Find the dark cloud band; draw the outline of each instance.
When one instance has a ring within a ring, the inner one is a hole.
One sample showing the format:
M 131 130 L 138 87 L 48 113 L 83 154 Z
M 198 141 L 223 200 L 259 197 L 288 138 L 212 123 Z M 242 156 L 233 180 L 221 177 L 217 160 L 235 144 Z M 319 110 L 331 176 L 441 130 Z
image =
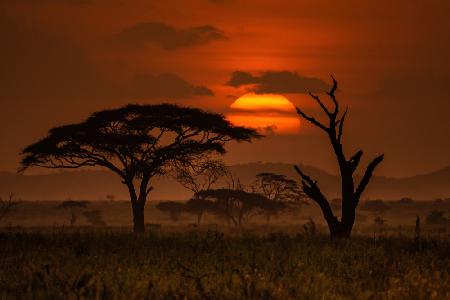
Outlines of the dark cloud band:
M 124 30 L 113 39 L 118 43 L 124 46 L 141 48 L 147 45 L 155 45 L 167 50 L 170 50 L 208 43 L 212 41 L 226 39 L 226 35 L 222 31 L 211 25 L 206 25 L 183 29 L 178 29 L 168 24 L 156 22 L 148 22 L 144 23 L 140 23 Z
M 228 86 L 237 87 L 245 86 L 249 85 L 251 91 L 261 94 L 264 93 L 309 93 L 307 92 L 319 93 L 327 91 L 329 87 L 325 82 L 318 78 L 302 76 L 295 72 L 285 71 L 268 71 L 264 72 L 259 75 L 252 75 L 251 73 L 239 71 L 235 71 L 227 83 Z

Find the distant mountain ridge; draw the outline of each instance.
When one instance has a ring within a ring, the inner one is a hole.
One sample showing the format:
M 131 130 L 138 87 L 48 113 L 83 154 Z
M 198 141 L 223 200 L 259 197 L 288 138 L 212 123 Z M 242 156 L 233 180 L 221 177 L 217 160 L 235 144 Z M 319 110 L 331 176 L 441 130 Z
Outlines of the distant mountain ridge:
M 106 171 L 77 171 L 75 172 L 64 172 L 46 175 L 24 175 L 6 172 L 0 172 L 0 196 L 6 197 L 11 191 L 23 200 L 63 200 L 67 199 L 104 200 L 107 195 L 114 195 L 116 199 L 128 199 L 128 195 L 125 187 L 114 173 Z M 367 190 L 363 195 L 363 199 L 369 198 L 392 199 L 398 199 L 405 197 L 422 200 L 427 200 L 450 197 L 450 166 L 431 173 L 402 178 L 392 178 L 380 176 L 374 176 Z M 230 171 L 245 184 L 251 183 L 259 172 L 272 172 L 286 175 L 296 180 L 300 179 L 291 164 L 281 163 L 249 163 L 229 166 Z M 169 176 L 153 179 L 154 189 L 148 198 L 159 200 L 180 200 L 187 199 L 191 196 L 191 192 L 185 189 Z M 339 196 L 340 181 L 338 176 L 330 174 L 318 168 L 304 165 L 302 170 L 316 180 L 324 193 L 331 198 Z M 227 182 L 223 179 L 218 185 L 223 185 Z

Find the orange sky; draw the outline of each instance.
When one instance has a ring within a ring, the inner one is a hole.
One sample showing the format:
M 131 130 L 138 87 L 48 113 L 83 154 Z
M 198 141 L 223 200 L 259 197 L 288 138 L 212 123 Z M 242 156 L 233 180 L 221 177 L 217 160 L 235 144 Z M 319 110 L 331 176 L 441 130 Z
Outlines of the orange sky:
M 60 124 L 80 121 L 92 111 L 131 102 L 154 103 L 165 101 L 198 106 L 228 114 L 232 112 L 230 105 L 239 97 L 249 92 L 268 92 L 283 94 L 294 104 L 303 107 L 311 114 L 319 113 L 305 93 L 328 83 L 330 73 L 334 74 L 340 84 L 339 99 L 350 108 L 345 136 L 349 151 L 361 146 L 370 156 L 383 151 L 387 157 L 378 173 L 391 176 L 404 176 L 431 171 L 450 164 L 450 120 L 450 59 L 450 1 L 343 1 L 334 6 L 330 1 L 206 0 L 187 1 L 101 0 L 3 0 L 0 5 L 0 55 L 3 61 L 0 70 L 0 141 L 0 170 L 13 171 L 17 169 L 20 149 L 44 135 L 49 128 Z M 302 122 L 302 131 L 294 134 L 271 134 L 265 139 L 249 145 L 232 145 L 226 159 L 230 163 L 253 161 L 300 162 L 334 170 L 334 163 L 326 140 L 322 133 Z M 245 80 L 232 76 L 238 70 L 251 80 L 253 85 L 245 85 Z

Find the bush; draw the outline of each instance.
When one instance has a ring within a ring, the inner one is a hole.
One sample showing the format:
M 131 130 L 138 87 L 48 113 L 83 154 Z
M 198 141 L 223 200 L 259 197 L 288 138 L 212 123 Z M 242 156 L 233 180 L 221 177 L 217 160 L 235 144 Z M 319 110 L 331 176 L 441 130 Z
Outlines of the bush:
M 436 225 L 443 225 L 448 224 L 450 220 L 446 217 L 444 212 L 442 211 L 436 211 L 436 210 L 431 212 L 427 215 L 426 220 L 427 224 Z

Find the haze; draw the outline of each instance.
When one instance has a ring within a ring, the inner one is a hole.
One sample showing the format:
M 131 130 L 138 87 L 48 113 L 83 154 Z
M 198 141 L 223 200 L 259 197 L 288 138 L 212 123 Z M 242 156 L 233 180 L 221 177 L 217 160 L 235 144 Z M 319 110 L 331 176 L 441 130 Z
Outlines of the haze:
M 349 151 L 360 147 L 367 150 L 367 158 L 383 152 L 387 159 L 376 173 L 387 176 L 408 176 L 440 169 L 450 164 L 450 118 L 450 59 L 450 2 L 446 1 L 347 1 L 334 6 L 328 1 L 209 0 L 184 1 L 94 0 L 4 0 L 0 5 L 1 66 L 0 71 L 0 171 L 17 171 L 20 149 L 45 135 L 49 128 L 62 124 L 80 121 L 96 110 L 131 103 L 151 103 L 168 102 L 199 107 L 227 114 L 233 113 L 231 105 L 238 98 L 248 93 L 282 95 L 311 114 L 320 113 L 306 94 L 310 91 L 320 93 L 327 89 L 331 72 L 340 83 L 338 97 L 342 104 L 350 107 L 345 139 Z M 335 166 L 326 138 L 317 130 L 302 122 L 301 129 L 280 133 L 269 131 L 267 138 L 248 145 L 232 145 L 225 160 L 232 164 L 254 161 L 304 163 L 335 172 Z M 256 120 L 261 117 L 261 111 L 246 110 Z

